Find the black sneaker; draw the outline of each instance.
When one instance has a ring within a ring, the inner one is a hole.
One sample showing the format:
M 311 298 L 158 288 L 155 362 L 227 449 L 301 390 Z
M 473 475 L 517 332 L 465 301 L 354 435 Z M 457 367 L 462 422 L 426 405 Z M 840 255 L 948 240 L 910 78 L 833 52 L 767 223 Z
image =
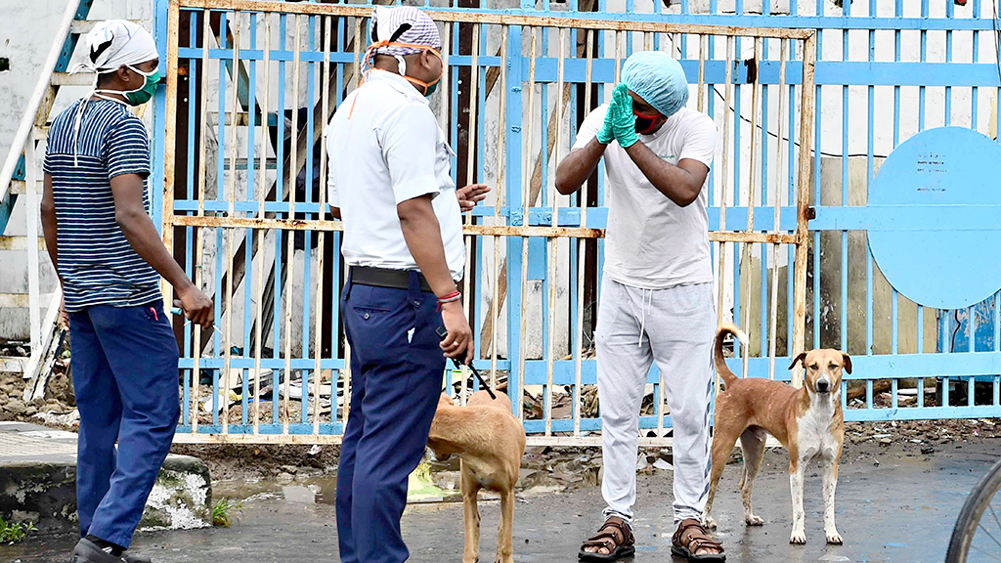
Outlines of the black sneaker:
M 70 563 L 127 563 L 128 561 L 124 556 L 116 556 L 100 547 L 92 541 L 83 538 L 78 542 L 74 548 Z

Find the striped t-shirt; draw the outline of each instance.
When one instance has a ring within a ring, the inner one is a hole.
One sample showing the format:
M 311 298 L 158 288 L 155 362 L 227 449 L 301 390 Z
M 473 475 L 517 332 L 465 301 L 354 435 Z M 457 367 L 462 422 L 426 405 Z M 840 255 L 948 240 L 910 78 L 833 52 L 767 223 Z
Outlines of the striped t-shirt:
M 148 176 L 150 172 L 150 156 L 148 136 L 144 123 L 118 102 L 92 99 L 85 104 L 77 142 L 74 148 L 74 128 L 82 99 L 60 113 L 50 127 L 43 171 L 51 175 L 57 217 L 58 269 L 64 286 L 66 311 L 77 312 L 94 305 L 124 307 L 150 304 L 161 298 L 158 273 L 134 251 L 116 221 L 114 199 L 109 179 L 124 174 L 138 174 L 144 178 L 144 206 L 149 213 Z

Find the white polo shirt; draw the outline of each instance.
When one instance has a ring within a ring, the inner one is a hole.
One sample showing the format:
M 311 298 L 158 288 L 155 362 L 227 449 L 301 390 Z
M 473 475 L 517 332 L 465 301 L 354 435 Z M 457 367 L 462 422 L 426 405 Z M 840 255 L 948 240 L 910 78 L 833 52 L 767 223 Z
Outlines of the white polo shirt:
M 327 147 L 329 156 L 328 199 L 331 206 L 340 208 L 344 229 L 342 253 L 348 266 L 365 266 L 399 270 L 419 269 L 404 238 L 397 210 L 398 203 L 428 194 L 433 196 L 432 204 L 439 223 L 448 266 L 454 281 L 462 279 L 465 257 L 460 209 L 450 174 L 452 151 L 430 108 L 428 101 L 405 78 L 387 71 L 373 70 L 367 74 L 365 83 L 346 97 L 335 113 L 329 125 Z
M 603 155 L 610 197 L 606 234 L 604 274 L 617 283 L 647 289 L 663 289 L 681 285 L 713 282 L 707 217 L 708 191 L 703 188 L 694 202 L 682 208 L 654 187 L 616 140 L 606 147 Z M 717 128 L 709 116 L 688 108 L 682 108 L 667 119 L 666 123 L 653 135 L 639 135 L 640 140 L 658 156 L 673 165 L 684 159 L 692 159 L 711 167 L 717 143 Z M 584 148 L 601 128 L 608 108 L 606 103 L 589 114 L 581 126 L 573 149 Z

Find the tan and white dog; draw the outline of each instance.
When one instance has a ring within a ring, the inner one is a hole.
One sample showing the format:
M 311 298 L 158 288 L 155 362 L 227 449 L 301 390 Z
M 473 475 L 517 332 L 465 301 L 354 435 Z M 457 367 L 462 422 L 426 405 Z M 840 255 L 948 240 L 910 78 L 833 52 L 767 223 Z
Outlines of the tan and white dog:
M 452 399 L 446 393 L 441 395 L 431 428 L 428 443 L 438 459 L 443 460 L 455 454 L 461 459 L 461 489 L 463 497 L 465 534 L 463 563 L 477 563 L 479 555 L 480 519 L 477 500 L 478 492 L 483 488 L 500 494 L 501 508 L 496 563 L 513 563 L 513 515 L 515 500 L 515 487 L 519 478 L 522 459 L 526 443 L 524 427 L 513 415 L 512 403 L 506 394 L 496 391 L 496 399 L 491 399 L 487 391 L 478 391 L 469 397 L 465 407 L 454 406 Z
M 719 329 L 715 344 L 716 369 L 726 383 L 726 389 L 716 400 L 710 491 L 702 523 L 715 529 L 716 523 L 710 513 L 720 477 L 737 439 L 741 441 L 743 452 L 743 471 L 740 482 L 746 524 L 752 526 L 762 525 L 764 521 L 753 513 L 751 499 L 753 481 L 760 466 L 768 433 L 775 437 L 789 452 L 793 518 L 790 544 L 806 543 L 803 502 L 804 467 L 811 459 L 820 458 L 823 468 L 824 527 L 828 544 L 839 544 L 843 541 L 835 526 L 835 493 L 840 458 L 844 441 L 844 420 L 841 405 L 841 388 L 842 370 L 850 374 L 853 368 L 848 354 L 834 349 L 817 349 L 802 353 L 793 360 L 790 370 L 800 361 L 805 369 L 804 387 L 798 389 L 784 383 L 760 378 L 738 378 L 728 369 L 723 356 L 723 338 L 730 333 L 746 344 L 747 336 L 734 325 L 724 324 Z

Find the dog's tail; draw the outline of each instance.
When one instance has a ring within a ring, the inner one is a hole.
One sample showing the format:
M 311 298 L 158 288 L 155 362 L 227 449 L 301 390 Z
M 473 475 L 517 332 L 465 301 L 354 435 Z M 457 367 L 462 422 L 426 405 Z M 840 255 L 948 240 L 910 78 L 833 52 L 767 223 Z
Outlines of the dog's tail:
M 730 323 L 722 323 L 718 330 L 715 343 L 715 365 L 717 373 L 720 375 L 728 387 L 737 380 L 737 376 L 730 370 L 725 361 L 723 353 L 723 344 L 724 338 L 728 335 L 732 335 L 746 345 L 748 340 L 747 335 L 740 329 L 736 326 Z

